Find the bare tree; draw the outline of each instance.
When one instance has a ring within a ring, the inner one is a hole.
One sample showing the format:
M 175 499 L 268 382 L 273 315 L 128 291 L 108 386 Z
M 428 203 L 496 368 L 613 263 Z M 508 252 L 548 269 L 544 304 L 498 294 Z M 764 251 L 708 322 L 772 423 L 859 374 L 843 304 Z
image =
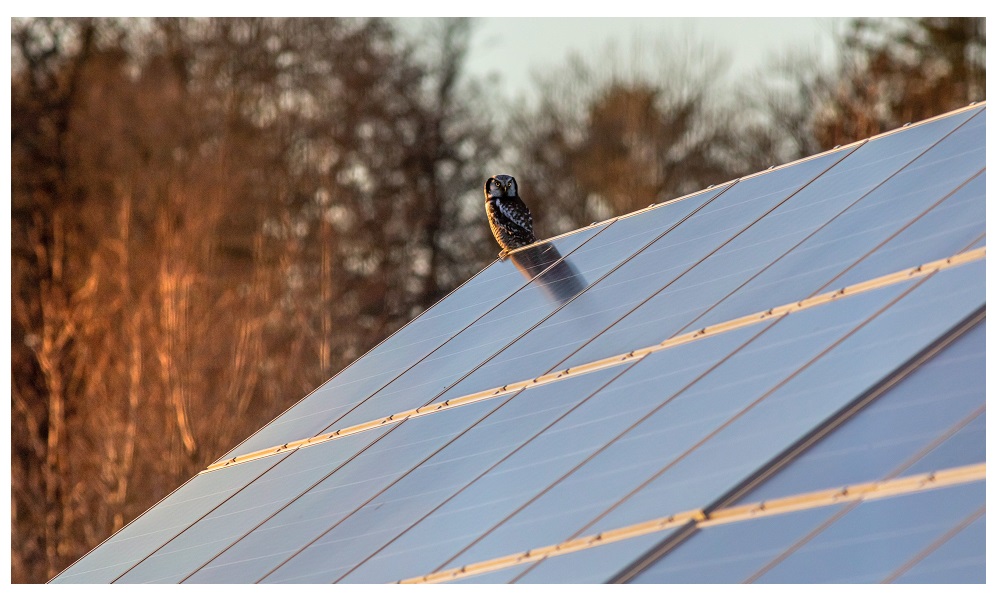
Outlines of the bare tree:
M 484 123 L 463 101 L 473 93 L 457 84 L 468 33 L 463 22 L 443 23 L 437 50 L 420 59 L 387 21 L 358 19 L 24 19 L 12 27 L 12 581 L 45 581 L 397 328 L 476 267 L 458 229 L 467 224 L 458 205 L 488 145 L 480 141 Z
M 513 133 L 516 160 L 520 186 L 531 196 L 544 199 L 537 211 L 543 237 L 676 197 L 731 178 L 753 162 L 732 153 L 736 114 L 715 100 L 724 86 L 721 80 L 725 61 L 704 45 L 677 43 L 673 45 L 653 44 L 640 47 L 637 43 L 629 61 L 613 62 L 618 50 L 613 46 L 591 65 L 574 55 L 563 68 L 540 79 L 540 99 L 533 106 L 513 110 L 507 130 Z

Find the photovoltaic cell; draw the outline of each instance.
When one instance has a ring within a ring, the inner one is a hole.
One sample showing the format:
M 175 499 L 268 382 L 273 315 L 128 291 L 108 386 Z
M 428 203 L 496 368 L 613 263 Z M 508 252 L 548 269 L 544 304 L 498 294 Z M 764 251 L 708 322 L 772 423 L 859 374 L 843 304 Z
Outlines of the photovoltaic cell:
M 56 582 L 390 582 L 560 542 L 727 500 L 738 503 L 985 461 L 985 322 L 979 323 L 756 487 L 733 500 L 739 486 L 958 324 L 985 310 L 985 260 L 979 260 L 657 351 L 639 360 L 382 426 L 315 445 L 202 473 L 61 574 Z M 227 454 L 239 455 L 641 348 L 677 335 L 985 245 L 985 108 L 976 107 L 750 177 L 547 242 L 496 262 Z M 853 504 L 820 508 L 698 529 L 638 575 L 635 582 L 714 581 L 974 581 L 985 580 L 984 485 L 972 483 Z M 664 531 L 459 580 L 463 583 L 605 581 L 675 533 Z
M 475 277 L 423 313 L 413 321 L 363 356 L 225 456 L 234 456 L 313 436 L 390 382 L 471 324 L 490 316 L 497 307 L 526 286 L 535 291 L 526 280 L 525 275 L 512 260 L 494 262 Z M 568 256 L 605 226 L 597 226 L 575 232 L 552 241 L 543 251 L 530 253 L 535 263 L 530 265 L 532 273 L 550 267 L 560 258 Z
M 864 326 L 825 351 L 804 369 L 761 398 L 761 402 L 713 435 L 711 440 L 697 448 L 638 490 L 600 520 L 584 529 L 584 533 L 596 532 L 652 518 L 690 507 L 706 505 L 774 458 L 815 426 L 825 421 L 857 397 L 950 330 L 952 323 L 960 322 L 983 306 L 985 295 L 985 266 L 981 261 L 930 276 Z M 814 324 L 820 326 L 825 322 L 814 315 Z
M 967 524 L 963 523 L 958 526 L 951 536 L 943 540 L 941 545 L 935 548 L 926 548 L 929 552 L 927 556 L 897 575 L 888 582 L 904 584 L 948 583 L 986 583 L 986 533 L 985 514 L 982 514 Z
M 109 583 L 186 528 L 193 522 L 222 503 L 276 463 L 277 459 L 273 457 L 250 462 L 237 467 L 199 475 L 193 478 L 181 487 L 54 578 L 52 583 Z
M 551 544 L 578 536 L 586 526 L 664 466 L 680 460 L 704 442 L 703 438 L 747 406 L 753 399 L 787 378 L 801 365 L 906 290 L 893 287 L 813 309 L 811 315 L 790 315 L 779 326 L 773 326 L 702 378 L 695 381 L 670 378 L 673 385 L 655 379 L 629 390 L 626 396 L 632 402 L 660 408 L 633 417 L 625 426 L 606 432 L 604 438 L 615 442 L 592 455 L 581 456 L 569 470 L 549 473 L 550 481 L 559 476 L 554 485 L 529 503 L 510 513 L 488 534 L 446 564 L 451 568 L 528 548 Z M 713 497 L 711 488 L 696 485 L 696 481 L 686 481 L 663 493 L 674 502 L 657 502 L 654 514 L 625 514 L 614 524 L 585 532 L 593 533 L 701 506 Z M 669 374 L 670 357 L 666 351 L 649 355 L 604 392 L 610 393 L 651 372 Z M 704 471 L 718 472 L 717 479 L 726 480 L 728 465 L 702 462 L 695 477 L 705 477 Z M 679 346 L 680 354 L 694 349 Z
M 878 583 L 892 575 L 938 538 L 959 524 L 982 505 L 986 489 L 982 482 L 971 483 L 847 505 L 837 505 L 764 517 L 702 529 L 633 579 L 630 583 Z M 952 556 L 963 556 L 969 582 L 984 579 L 985 563 L 975 564 L 976 528 L 960 540 L 949 551 Z
M 784 256 L 692 324 L 694 328 L 730 319 L 759 310 L 808 297 L 827 289 L 837 277 L 928 208 L 972 177 L 984 167 L 985 139 L 980 117 L 975 117 L 931 148 L 884 184 L 880 186 Z M 865 279 L 851 277 L 842 279 L 841 283 L 856 283 Z
M 512 397 L 482 402 L 496 408 L 415 469 L 369 501 L 356 512 L 291 558 L 263 581 L 279 583 L 310 582 L 333 582 L 349 573 L 356 579 L 364 575 L 364 561 L 485 473 L 489 468 L 545 429 L 548 424 L 568 413 L 595 391 L 621 373 L 625 365 L 588 374 L 525 391 Z M 412 426 L 433 435 L 427 428 L 434 424 L 432 418 L 414 420 Z M 371 572 L 372 582 L 388 582 L 386 570 Z M 393 567 L 398 572 L 407 572 L 407 565 L 398 560 Z M 454 534 L 454 524 L 446 531 L 439 532 L 441 537 Z M 455 418 L 465 411 L 464 407 L 456 410 Z
M 629 582 L 639 584 L 664 583 L 696 583 L 729 584 L 745 582 L 764 565 L 773 560 L 800 539 L 804 532 L 836 514 L 843 506 L 829 506 L 820 508 L 746 520 L 699 530 Z
M 537 584 L 548 583 L 564 583 L 570 581 L 577 583 L 605 583 L 615 575 L 623 557 L 640 557 L 656 544 L 658 536 L 646 535 L 546 559 L 542 562 L 524 567 L 507 569 L 509 583 Z
M 986 179 L 984 171 L 942 199 L 938 205 L 901 230 L 845 273 L 824 287 L 824 291 L 838 289 L 845 286 L 957 254 L 985 244 L 986 224 Z
M 961 428 L 943 438 L 938 445 L 933 446 L 926 455 L 920 457 L 908 468 L 903 472 L 902 476 L 933 471 L 940 469 L 970 464 L 986 462 L 986 449 L 985 445 L 986 427 L 985 405 L 978 410 L 972 411 L 966 418 L 968 422 L 963 421 L 955 424 Z
M 960 158 L 940 166 L 940 155 L 954 152 L 954 144 L 976 144 L 969 136 L 952 133 L 946 140 L 959 136 L 943 149 L 929 147 L 970 117 L 962 113 L 865 143 L 732 241 L 704 258 L 695 266 L 557 367 L 561 368 L 653 344 L 671 336 L 806 298 L 819 292 L 836 275 L 901 228 L 921 210 L 981 170 L 984 153 L 961 153 Z M 927 179 L 915 184 L 909 176 L 905 190 L 892 182 L 912 170 Z M 739 190 L 740 183 L 718 199 Z M 953 169 L 964 167 L 957 175 L 945 169 Z M 900 195 L 906 199 L 906 204 L 895 201 Z M 767 176 L 761 176 L 759 183 L 768 183 Z
M 684 349 L 674 348 L 658 353 L 656 364 L 643 360 L 627 371 L 628 382 L 621 376 L 571 412 L 489 469 L 485 475 L 479 478 L 377 553 L 342 582 L 351 583 L 397 580 L 417 576 L 442 568 L 446 560 L 483 534 L 502 517 L 551 485 L 562 475 L 687 383 L 697 378 L 744 344 L 762 328 L 758 325 L 703 340 Z M 542 399 L 546 393 L 555 398 L 561 385 L 570 384 L 570 380 L 537 388 Z M 523 544 L 510 552 L 532 547 Z
M 981 453 L 937 464 L 931 468 L 907 469 L 905 461 L 930 445 L 943 442 L 956 434 L 952 430 L 982 408 L 985 401 L 985 320 L 980 323 L 883 394 L 868 407 L 841 425 L 775 475 L 738 500 L 741 504 L 895 476 L 902 476 L 980 462 Z M 979 440 L 965 440 L 985 454 L 985 435 Z
M 968 415 L 981 406 L 985 398 L 985 321 L 982 321 L 883 394 L 747 494 L 739 496 L 732 504 L 746 505 L 804 493 L 971 464 L 985 460 L 985 430 L 974 425 L 985 426 L 984 414 L 969 422 Z M 740 523 L 726 524 L 699 530 L 635 578 L 633 582 L 742 582 L 793 544 L 809 530 L 842 511 L 843 507 L 826 507 L 778 517 L 763 517 Z M 978 449 L 958 456 L 946 450 L 948 442 L 958 439 L 960 447 Z M 934 464 L 919 462 L 930 457 Z
M 774 564 L 768 564 L 755 574 L 755 583 L 878 583 L 912 559 L 914 555 L 983 506 L 985 502 L 985 481 L 968 484 L 859 503 L 808 533 L 812 536 L 800 547 Z
M 390 428 L 368 431 L 281 456 L 283 460 L 140 563 L 119 579 L 116 583 L 177 583 L 201 567 L 253 529 L 322 480 L 345 465 L 356 455 L 388 433 Z M 206 474 L 208 476 L 244 467 L 237 465 Z

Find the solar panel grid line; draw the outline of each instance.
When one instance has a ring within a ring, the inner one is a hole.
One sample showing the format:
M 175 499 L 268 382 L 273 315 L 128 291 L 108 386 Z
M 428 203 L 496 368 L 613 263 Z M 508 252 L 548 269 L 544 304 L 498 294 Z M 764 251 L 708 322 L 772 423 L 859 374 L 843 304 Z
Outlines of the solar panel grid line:
M 821 287 L 821 289 L 831 284 L 846 273 L 852 268 L 891 242 L 891 241 L 904 232 L 912 225 L 931 212 L 954 195 L 965 186 L 986 172 L 984 167 L 969 177 L 958 186 L 945 194 L 938 200 L 913 217 L 898 230 L 886 238 L 859 258 L 849 266 L 844 269 Z
M 498 465 L 553 427 L 568 415 L 572 413 L 585 403 L 589 398 L 598 393 L 628 371 L 628 366 L 621 373 L 605 382 L 589 394 L 582 398 L 565 411 L 556 419 L 518 445 L 505 455 L 489 465 L 476 477 L 444 499 L 427 514 L 432 513 L 468 488 Z M 423 515 L 403 531 L 399 533 L 366 558 L 342 575 L 340 579 L 348 576 L 371 557 L 377 554 L 401 536 L 421 522 L 428 515 Z
M 551 238 L 543 243 L 550 244 L 555 241 L 589 231 L 593 230 L 590 236 L 578 245 L 573 247 L 565 256 L 561 256 L 547 265 L 536 273 L 526 276 L 513 291 L 497 300 L 489 309 L 446 337 L 428 350 L 424 351 L 417 359 L 399 370 L 392 378 L 381 384 L 375 389 L 366 394 L 365 398 L 349 409 L 347 413 L 339 415 L 334 422 L 352 412 L 381 391 L 403 376 L 415 366 L 446 344 L 477 323 L 525 288 L 529 287 L 536 279 L 543 276 L 571 255 L 595 235 L 616 221 L 620 217 L 614 217 L 601 223 L 579 229 Z M 322 385 L 294 404 L 235 448 L 234 451 L 239 449 L 286 415 L 292 410 L 317 393 L 326 389 L 328 385 L 359 363 L 360 358 L 329 379 Z M 476 281 L 474 277 L 448 295 L 451 296 L 466 287 L 466 284 Z M 408 326 L 413 324 L 418 319 L 415 319 L 389 337 L 401 334 Z M 365 356 L 373 357 L 376 349 L 382 347 L 382 342 L 377 347 L 368 352 Z M 328 423 L 318 430 L 317 435 L 322 434 L 332 423 Z M 495 260 L 490 266 L 494 265 L 501 261 Z M 434 305 L 440 305 L 443 299 Z M 215 462 L 221 462 L 225 456 Z M 261 449 L 253 452 L 260 453 Z M 524 250 L 529 247 L 525 247 L 519 250 Z M 537 247 L 537 243 L 531 246 Z
M 436 583 L 498 570 L 590 548 L 599 545 L 612 543 L 692 523 L 699 528 L 719 526 L 741 521 L 827 506 L 879 499 L 984 480 L 986 476 L 986 463 L 970 465 L 894 479 L 865 482 L 730 507 L 707 512 L 702 509 L 693 509 L 580 538 L 529 550 L 399 581 L 403 584 L 424 583 Z M 975 521 L 976 515 L 967 521 Z
M 834 348 L 894 305 L 903 297 L 926 280 L 918 282 L 913 286 L 868 317 L 818 354 L 814 356 L 759 397 L 746 405 L 727 419 L 699 441 L 659 469 L 642 483 L 627 493 L 578 530 L 574 535 L 578 535 L 588 527 L 593 525 L 616 508 L 634 496 L 647 485 L 713 438 L 720 432 L 761 403 L 775 391 L 817 362 Z M 775 320 L 779 322 L 783 315 Z
M 509 521 L 561 483 L 583 468 L 592 460 L 638 427 L 674 399 L 706 377 L 719 365 L 738 353 L 766 332 L 774 324 L 771 324 L 735 349 L 713 367 L 704 372 L 602 445 L 587 457 L 537 493 L 529 500 L 516 509 L 445 561 L 436 570 L 440 570 Z M 731 418 L 700 441 L 689 447 L 679 456 L 660 469 L 652 476 L 626 494 L 616 502 L 567 537 L 567 540 L 579 536 L 589 527 L 593 525 L 619 505 L 635 494 L 646 485 L 701 445 L 707 439 L 712 437 L 735 419 Z M 890 305 L 899 300 L 898 296 Z M 874 315 L 868 318 L 865 322 L 870 321 Z M 745 409 L 737 414 L 744 414 Z M 857 331 L 858 326 L 851 331 Z M 881 313 L 887 307 L 883 307 Z
M 251 485 L 255 481 L 259 480 L 280 464 L 280 460 L 238 489 L 199 518 L 194 520 L 186 527 L 161 544 L 154 550 L 138 561 L 129 569 L 115 577 L 110 583 L 114 583 L 126 575 L 171 542 L 193 527 L 203 519 L 209 516 L 216 509 Z M 351 460 L 361 454 L 391 432 L 393 430 L 388 428 L 385 432 L 361 448 L 350 457 L 343 461 L 325 477 L 317 481 L 299 494 L 296 498 L 300 497 L 321 483 L 325 479 L 341 468 Z M 232 543 L 234 544 L 250 533 L 252 529 Z M 213 556 L 206 564 L 216 557 Z
M 663 231 L 656 235 L 609 270 L 582 289 L 561 305 L 527 328 L 472 368 L 468 372 L 451 383 L 425 403 L 424 406 L 428 406 L 459 384 L 467 377 L 488 363 L 494 358 L 536 328 L 547 319 L 590 289 L 607 277 L 621 266 L 644 251 L 650 246 L 707 206 L 741 180 L 737 179 L 712 189 L 715 193 L 678 221 Z M 579 245 L 578 251 L 599 236 L 595 235 Z M 607 228 L 623 218 L 608 221 Z M 697 193 L 684 198 L 697 197 Z M 554 264 L 545 271 L 548 271 L 556 265 Z M 675 202 L 666 202 L 665 204 L 675 204 Z M 337 420 L 348 416 L 345 414 Z M 363 403 L 359 403 L 355 408 L 359 407 Z M 379 392 L 374 392 L 373 397 Z
M 262 575 L 257 581 L 258 584 L 295 557 L 303 550 L 356 513 L 386 490 L 430 460 L 466 433 L 488 418 L 516 396 L 516 393 L 469 425 L 464 430 L 452 439 L 401 474 L 365 501 L 358 504 L 354 510 L 349 512 L 321 532 L 312 540 L 297 551 L 293 553 Z
M 837 218 L 856 205 L 886 182 L 890 180 L 933 148 L 938 145 L 941 141 L 960 129 L 982 111 L 971 111 L 967 114 L 962 122 L 955 126 L 947 133 L 899 168 L 895 172 L 850 205 L 834 216 L 825 224 L 819 227 L 797 243 L 758 272 L 711 306 L 700 315 L 696 317 L 683 326 L 677 329 L 677 333 L 692 325 L 707 314 L 717 306 L 736 293 L 784 257 L 799 247 L 831 223 L 835 222 Z M 578 348 L 577 352 L 585 349 L 589 343 L 594 342 L 613 329 L 619 323 L 627 320 L 630 316 L 643 308 L 643 306 L 639 305 L 616 321 L 607 327 L 604 331 L 600 332 L 586 344 Z M 860 145 L 885 136 L 887 134 L 883 134 L 855 144 Z M 836 279 L 834 278 L 825 284 L 814 290 L 813 294 L 819 293 L 827 285 Z M 949 116 L 955 113 L 959 113 L 969 109 L 962 109 L 943 116 Z M 654 300 L 659 292 L 648 298 L 646 302 Z M 909 126 L 888 133 L 896 133 L 904 129 L 909 129 Z M 939 119 L 930 119 L 922 123 L 938 120 Z M 702 259 L 704 260 L 708 259 L 708 255 Z M 845 155 L 844 160 L 848 159 Z
M 786 451 L 775 457 L 706 507 L 705 511 L 715 513 L 736 505 L 750 491 L 782 470 L 883 395 L 972 329 L 985 319 L 985 305 L 981 310 L 972 315 L 930 344 L 920 353 L 877 382 L 867 391 L 859 395 L 857 400 L 815 427 L 796 442 L 790 445 Z M 667 538 L 631 563 L 610 579 L 608 583 L 628 583 L 644 571 L 690 538 L 694 531 L 681 531 Z M 948 435 L 972 420 L 979 411 L 973 411 L 973 414 L 961 420 L 959 425 L 950 428 Z M 917 453 L 923 455 L 927 451 Z
M 987 317 L 984 308 L 943 336 L 918 355 L 878 382 L 869 390 L 859 396 L 857 400 L 847 406 L 838 413 L 806 434 L 786 451 L 735 487 L 733 491 L 719 499 L 709 508 L 716 510 L 738 501 L 743 494 L 782 469 L 828 435 L 895 386 Z
M 891 491 L 896 487 L 908 488 L 907 482 L 917 476 L 899 477 L 909 467 L 915 464 L 959 430 L 985 411 L 985 406 L 981 406 L 936 439 L 932 441 L 890 471 L 885 478 L 885 484 L 879 488 L 879 492 L 886 492 L 882 495 L 892 495 Z M 761 568 L 744 582 L 751 583 L 757 580 L 851 512 L 865 497 L 850 504 L 830 517 Z M 947 470 L 942 477 L 952 477 L 961 479 L 971 473 L 976 473 L 981 469 L 981 478 L 985 480 L 985 462 L 981 464 Z M 934 483 L 935 474 L 931 473 L 927 478 L 929 483 Z M 865 498 L 872 499 L 883 496 L 872 494 Z
M 986 509 L 985 503 L 954 527 L 940 536 L 927 546 L 919 551 L 908 561 L 886 577 L 880 583 L 888 584 L 894 582 L 954 537 L 981 517 L 985 515 Z
M 291 442 L 208 465 L 203 473 L 264 457 L 295 450 L 418 416 L 425 416 L 444 409 L 453 408 L 556 381 L 566 377 L 576 376 L 634 360 L 639 360 L 652 353 L 771 319 L 777 319 L 796 312 L 919 277 L 924 277 L 944 269 L 960 266 L 986 257 L 986 246 L 948 257 L 815 296 L 675 336 L 654 345 L 521 381 L 432 404 L 428 404 L 367 422 L 341 428 L 333 432 Z
M 900 465 L 890 476 L 901 473 L 914 465 L 937 448 L 946 441 L 976 419 L 981 415 L 985 414 L 986 407 L 984 403 L 972 411 L 961 420 L 957 422 L 937 439 L 934 440 L 915 454 L 906 462 Z
M 688 449 L 665 465 L 610 506 L 575 531 L 569 537 L 581 536 L 586 530 L 594 526 L 620 506 L 636 495 L 648 485 L 657 480 L 660 476 L 713 437 L 725 430 L 728 425 L 736 422 L 741 415 L 745 414 L 782 386 L 822 357 L 830 352 L 840 344 L 899 301 L 928 280 L 924 279 L 916 283 L 841 337 L 835 342 L 783 380 L 741 410 Z M 606 446 L 578 465 L 575 469 L 578 469 L 609 446 Z M 507 517 L 507 521 L 516 513 L 526 508 L 526 504 Z M 527 574 L 539 564 L 535 563 L 520 576 Z M 470 544 L 466 549 L 470 548 L 475 544 Z M 497 524 L 494 529 L 501 525 Z

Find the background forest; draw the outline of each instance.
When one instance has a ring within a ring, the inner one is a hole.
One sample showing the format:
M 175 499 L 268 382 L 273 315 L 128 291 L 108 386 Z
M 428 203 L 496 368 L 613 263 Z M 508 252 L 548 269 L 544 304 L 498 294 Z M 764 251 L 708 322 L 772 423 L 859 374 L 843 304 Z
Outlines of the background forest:
M 537 79 L 537 99 L 496 102 L 489 83 L 462 71 L 475 21 L 430 21 L 418 40 L 388 19 L 16 19 L 12 21 L 11 510 L 13 583 L 46 581 L 483 267 L 497 255 L 482 211 L 482 182 L 495 171 L 515 173 L 544 238 L 985 99 L 985 19 L 855 20 L 842 34 L 837 65 L 826 71 L 810 56 L 788 56 L 767 66 L 737 94 L 722 83 L 722 59 L 705 50 L 648 44 L 641 58 L 654 73 L 576 58 Z

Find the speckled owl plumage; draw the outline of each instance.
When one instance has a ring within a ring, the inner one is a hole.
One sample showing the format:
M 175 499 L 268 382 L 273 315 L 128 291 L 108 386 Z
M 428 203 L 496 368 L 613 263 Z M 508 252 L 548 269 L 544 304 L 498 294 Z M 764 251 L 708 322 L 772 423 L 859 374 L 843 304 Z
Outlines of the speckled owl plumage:
M 519 198 L 516 180 L 510 175 L 501 174 L 488 178 L 484 186 L 485 206 L 491 230 L 501 248 L 500 257 L 504 257 L 510 251 L 535 242 L 531 214 L 524 202 Z

